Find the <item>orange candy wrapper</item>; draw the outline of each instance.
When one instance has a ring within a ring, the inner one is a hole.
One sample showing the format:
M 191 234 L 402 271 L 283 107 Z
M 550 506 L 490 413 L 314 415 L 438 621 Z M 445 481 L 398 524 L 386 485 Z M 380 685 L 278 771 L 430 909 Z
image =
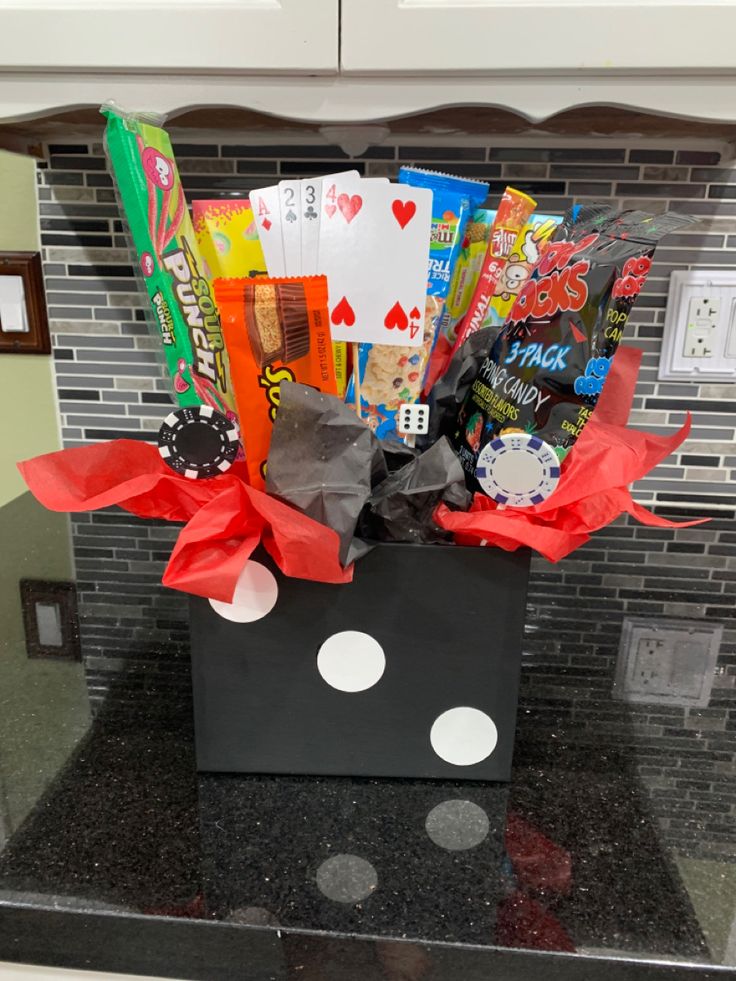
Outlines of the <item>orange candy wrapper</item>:
M 454 346 L 450 354 L 449 361 L 470 335 L 482 327 L 502 272 L 516 240 L 536 206 L 536 201 L 527 195 L 511 187 L 507 187 L 504 192 L 491 229 L 488 246 L 477 285 L 464 318 L 458 327 Z
M 280 386 L 283 381 L 300 382 L 332 395 L 337 393 L 327 305 L 327 282 L 324 276 L 300 278 L 216 279 L 214 286 L 231 367 L 231 378 L 239 413 L 241 432 L 251 486 L 260 489 L 265 488 L 265 473 L 273 423 L 280 399 Z

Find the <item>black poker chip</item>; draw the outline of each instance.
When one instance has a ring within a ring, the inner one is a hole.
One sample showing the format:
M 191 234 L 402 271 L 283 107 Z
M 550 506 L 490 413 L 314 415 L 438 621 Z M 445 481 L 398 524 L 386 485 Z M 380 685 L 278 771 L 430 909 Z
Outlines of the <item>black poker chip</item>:
M 180 408 L 171 412 L 162 423 L 158 435 L 159 452 L 168 466 L 177 473 L 190 479 L 204 479 L 214 477 L 228 470 L 236 458 L 239 447 L 239 434 L 236 425 L 223 415 L 207 405 L 199 405 Z

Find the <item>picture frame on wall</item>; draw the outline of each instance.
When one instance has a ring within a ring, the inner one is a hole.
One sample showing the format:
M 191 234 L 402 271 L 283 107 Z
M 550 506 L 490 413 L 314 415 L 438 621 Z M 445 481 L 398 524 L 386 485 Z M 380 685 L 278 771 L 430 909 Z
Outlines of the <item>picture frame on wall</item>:
M 51 348 L 41 256 L 40 252 L 2 252 L 0 256 L 0 354 L 51 354 Z

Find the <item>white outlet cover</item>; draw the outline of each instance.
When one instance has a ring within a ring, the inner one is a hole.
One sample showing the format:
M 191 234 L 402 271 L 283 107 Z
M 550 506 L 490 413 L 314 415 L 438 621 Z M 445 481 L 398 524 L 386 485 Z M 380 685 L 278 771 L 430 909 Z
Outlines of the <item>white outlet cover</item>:
M 675 270 L 671 275 L 658 375 L 660 380 L 679 381 L 692 381 L 699 383 L 736 380 L 736 270 L 697 270 Z M 700 309 L 701 316 L 697 316 L 701 301 L 706 298 L 711 301 L 707 310 Z
M 689 620 L 672 620 L 633 617 L 624 619 L 613 689 L 613 698 L 638 703 L 671 704 L 680 706 L 705 707 L 709 702 L 723 630 L 723 625 Z

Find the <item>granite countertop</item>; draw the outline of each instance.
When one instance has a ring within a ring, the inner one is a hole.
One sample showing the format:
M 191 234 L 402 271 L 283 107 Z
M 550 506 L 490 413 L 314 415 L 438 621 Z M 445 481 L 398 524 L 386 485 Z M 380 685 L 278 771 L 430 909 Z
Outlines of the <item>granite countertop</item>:
M 105 632 L 82 618 L 82 662 L 27 657 L 22 631 L 7 629 L 0 647 L 0 960 L 198 979 L 241 978 L 256 981 L 477 981 L 491 977 L 522 979 L 736 978 L 736 844 L 730 845 L 734 779 L 706 795 L 706 813 L 682 805 L 687 794 L 653 794 L 646 775 L 658 767 L 638 740 L 636 720 L 618 703 L 616 740 L 564 723 L 541 738 L 537 717 L 522 704 L 511 783 L 272 776 L 196 773 L 185 627 L 163 600 L 157 623 L 170 634 L 170 643 L 140 637 L 123 615 Z M 26 500 L 25 511 L 0 509 L 5 549 L 0 597 L 16 596 L 19 550 L 45 516 Z M 71 579 L 52 563 L 52 544 L 64 536 L 55 523 L 45 530 L 35 552 L 34 578 Z M 719 770 L 733 772 L 734 757 L 715 741 L 700 750 Z M 669 833 L 683 815 L 698 849 L 689 850 Z M 92 597 L 91 576 L 76 550 L 79 595 Z M 107 572 L 124 598 L 136 576 L 117 574 L 112 553 Z M 687 754 L 675 741 L 668 751 L 684 768 Z M 600 695 L 597 712 L 604 713 L 610 694 Z M 545 711 L 558 711 L 550 695 Z

